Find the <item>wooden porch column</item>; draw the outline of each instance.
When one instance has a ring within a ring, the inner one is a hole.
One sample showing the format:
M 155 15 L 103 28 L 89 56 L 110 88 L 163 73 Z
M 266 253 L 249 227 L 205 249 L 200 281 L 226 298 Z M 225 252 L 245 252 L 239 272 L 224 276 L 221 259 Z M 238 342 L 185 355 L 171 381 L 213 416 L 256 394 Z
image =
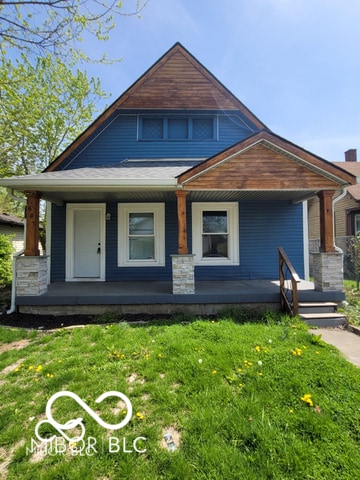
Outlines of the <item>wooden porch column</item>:
M 27 198 L 26 213 L 26 232 L 25 247 L 24 256 L 39 256 L 40 253 L 39 248 L 39 222 L 40 204 L 41 192 L 35 191 L 24 192 Z
M 184 254 L 188 254 L 187 235 L 187 226 L 186 203 L 186 199 L 188 192 L 183 190 L 176 191 L 177 203 L 178 228 L 178 255 Z
M 334 232 L 333 223 L 333 206 L 332 201 L 335 190 L 325 190 L 318 193 L 318 196 L 320 200 L 320 251 L 326 253 L 335 252 Z

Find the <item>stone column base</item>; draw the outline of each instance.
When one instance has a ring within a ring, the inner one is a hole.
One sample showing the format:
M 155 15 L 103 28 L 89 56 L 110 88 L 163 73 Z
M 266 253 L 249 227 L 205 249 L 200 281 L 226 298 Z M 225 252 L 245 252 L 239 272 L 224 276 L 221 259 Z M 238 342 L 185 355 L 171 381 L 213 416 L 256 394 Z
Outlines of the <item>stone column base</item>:
M 47 292 L 47 256 L 20 256 L 16 258 L 16 296 L 38 296 Z
M 313 271 L 315 290 L 322 291 L 344 291 L 343 280 L 343 254 L 338 252 L 324 253 L 313 253 Z
M 185 254 L 181 255 L 171 255 L 172 259 L 172 270 L 173 290 L 173 294 L 194 294 L 195 292 L 194 257 L 194 254 Z

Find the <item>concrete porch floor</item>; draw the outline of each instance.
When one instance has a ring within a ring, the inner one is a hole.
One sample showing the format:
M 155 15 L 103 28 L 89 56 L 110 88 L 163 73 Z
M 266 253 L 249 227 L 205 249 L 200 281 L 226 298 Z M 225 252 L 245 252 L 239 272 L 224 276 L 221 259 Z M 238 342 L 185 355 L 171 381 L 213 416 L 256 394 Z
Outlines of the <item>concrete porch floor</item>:
M 203 281 L 195 283 L 195 295 L 172 295 L 172 282 L 161 281 L 145 282 L 60 282 L 49 285 L 48 290 L 45 294 L 38 296 L 16 296 L 16 304 L 21 313 L 62 315 L 71 314 L 98 314 L 107 311 L 116 311 L 126 314 L 138 314 L 142 313 L 159 314 L 170 314 L 174 312 L 187 311 L 196 314 L 213 314 L 227 305 L 244 305 L 269 309 L 280 309 L 279 280 L 260 279 L 256 280 L 224 281 L 220 282 Z M 313 283 L 303 280 L 298 284 L 299 294 L 299 300 L 304 302 L 319 301 L 326 301 L 341 302 L 345 295 L 341 292 L 315 292 Z

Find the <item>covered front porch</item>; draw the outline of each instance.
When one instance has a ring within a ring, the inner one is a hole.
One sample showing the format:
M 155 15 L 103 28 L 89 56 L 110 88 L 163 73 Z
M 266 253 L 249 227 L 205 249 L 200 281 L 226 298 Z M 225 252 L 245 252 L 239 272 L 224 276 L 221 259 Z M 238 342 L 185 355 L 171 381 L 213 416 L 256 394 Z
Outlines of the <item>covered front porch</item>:
M 172 291 L 173 285 L 171 281 L 133 282 L 60 282 L 49 285 L 47 292 L 37 296 L 17 296 L 16 301 L 19 312 L 48 315 L 99 314 L 111 311 L 115 311 L 123 315 L 190 313 L 196 315 L 213 315 L 231 305 L 264 310 L 280 310 L 280 281 L 275 279 L 248 279 L 250 280 L 216 282 L 208 281 L 201 281 L 195 282 L 195 293 L 191 295 L 174 295 Z M 341 302 L 344 298 L 344 293 L 340 291 L 316 291 L 313 282 L 302 280 L 298 283 L 299 302 L 322 302 L 331 301 Z

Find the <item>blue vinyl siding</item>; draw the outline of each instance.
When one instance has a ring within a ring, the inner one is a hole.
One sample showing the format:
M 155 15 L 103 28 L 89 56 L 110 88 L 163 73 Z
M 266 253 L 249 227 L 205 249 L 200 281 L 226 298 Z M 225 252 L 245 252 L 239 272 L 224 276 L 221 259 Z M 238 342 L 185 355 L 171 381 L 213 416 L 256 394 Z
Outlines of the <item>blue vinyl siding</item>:
M 302 204 L 294 205 L 290 202 L 264 201 L 256 202 L 239 202 L 239 222 L 240 266 L 219 266 L 195 267 L 195 280 L 213 280 L 259 279 L 263 278 L 278 279 L 278 254 L 277 250 L 280 245 L 284 248 L 300 277 L 304 277 L 304 261 L 303 257 L 304 249 L 302 227 L 303 223 L 302 212 Z M 166 249 L 165 253 L 166 263 L 165 267 L 118 267 L 118 231 L 117 202 L 107 203 L 107 213 L 111 213 L 111 220 L 106 222 L 106 281 L 151 281 L 158 280 L 171 281 L 172 275 L 171 254 L 177 254 L 177 208 L 175 201 L 165 203 L 165 219 L 166 231 L 165 235 Z M 52 262 L 51 277 L 52 281 L 65 281 L 65 244 L 66 206 L 60 207 L 53 205 L 52 218 Z M 191 232 L 191 206 L 189 202 L 187 208 L 189 248 L 191 252 L 192 237 Z
M 51 234 L 52 232 L 51 241 L 51 282 L 61 281 L 65 281 L 65 249 L 66 227 L 66 206 L 58 206 L 54 204 L 51 204 L 52 211 L 51 218 Z
M 282 245 L 300 277 L 304 277 L 304 249 L 302 228 L 303 224 L 302 204 L 293 205 L 291 202 L 261 201 L 257 202 L 239 202 L 239 226 L 240 266 L 208 267 L 195 267 L 195 280 L 225 280 L 248 279 L 278 279 L 279 275 L 278 266 L 278 247 Z
M 138 159 L 145 158 L 207 158 L 244 139 L 253 134 L 255 130 L 253 126 L 247 126 L 242 119 L 241 115 L 232 113 L 217 115 L 215 139 L 208 140 L 196 139 L 187 141 L 181 140 L 159 140 L 143 141 L 138 139 L 138 114 L 125 114 L 119 115 L 106 125 L 104 130 L 93 135 L 89 140 L 87 145 L 82 151 L 70 156 L 59 168 L 64 169 L 70 169 L 86 167 L 93 167 L 117 164 L 123 160 L 129 158 Z M 197 118 L 193 113 L 191 118 Z
M 112 214 L 111 220 L 107 222 L 106 229 L 107 234 L 106 257 L 106 281 L 151 281 L 158 280 L 171 281 L 172 277 L 172 271 L 171 254 L 177 253 L 177 212 L 176 201 L 165 203 L 165 259 L 166 263 L 165 267 L 118 267 L 118 257 L 117 253 L 118 247 L 118 232 L 117 203 L 112 203 L 107 205 L 107 212 Z

